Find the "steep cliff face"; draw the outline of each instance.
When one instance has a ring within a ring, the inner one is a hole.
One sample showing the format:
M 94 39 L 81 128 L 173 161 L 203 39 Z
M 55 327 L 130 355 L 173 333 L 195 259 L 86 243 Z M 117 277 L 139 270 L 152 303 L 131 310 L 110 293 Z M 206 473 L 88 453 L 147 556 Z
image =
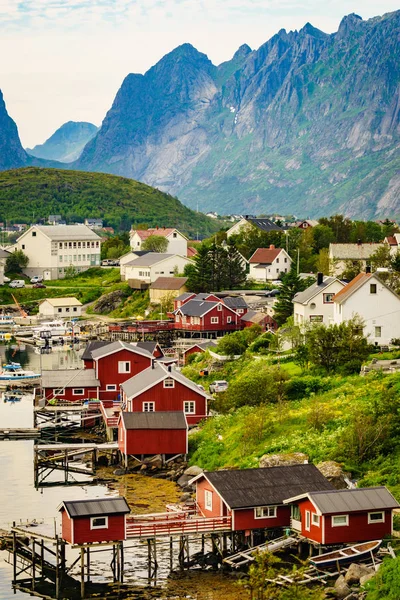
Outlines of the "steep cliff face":
M 89 122 L 79 122 L 69 121 L 61 126 L 44 144 L 38 145 L 31 149 L 27 148 L 27 152 L 31 155 L 40 158 L 59 161 L 68 163 L 77 160 L 86 144 L 94 137 L 99 128 Z
M 344 18 L 336 34 L 328 35 L 308 24 L 298 32 L 281 31 L 257 50 L 242 46 L 230 60 L 215 68 L 205 56 L 186 43 L 170 53 L 144 75 L 129 75 L 125 80 L 98 134 L 86 147 L 76 167 L 90 170 L 102 170 L 139 179 L 177 195 L 189 205 L 221 212 L 290 212 L 314 216 L 341 211 L 351 216 L 400 215 L 400 122 L 400 64 L 399 57 L 400 15 L 399 11 L 366 21 L 353 14 Z
M 28 158 L 21 144 L 18 133 L 17 127 L 15 123 L 8 114 L 1 90 L 0 91 L 0 170 L 5 170 L 11 168 L 24 166 L 27 162 Z

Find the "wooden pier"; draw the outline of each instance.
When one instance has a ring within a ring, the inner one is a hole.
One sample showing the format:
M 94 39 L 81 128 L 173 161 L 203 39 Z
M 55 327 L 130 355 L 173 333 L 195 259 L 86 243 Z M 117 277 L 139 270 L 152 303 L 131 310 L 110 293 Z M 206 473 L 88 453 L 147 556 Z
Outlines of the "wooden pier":
M 295 536 L 285 536 L 269 541 L 237 553 L 223 559 L 223 562 L 233 568 L 237 569 L 254 561 L 254 556 L 259 552 L 265 552 L 274 553 L 284 549 L 292 547 L 299 544 L 299 538 Z
M 40 430 L 36 428 L 0 428 L 0 440 L 9 439 L 36 439 L 40 438 L 41 434 Z

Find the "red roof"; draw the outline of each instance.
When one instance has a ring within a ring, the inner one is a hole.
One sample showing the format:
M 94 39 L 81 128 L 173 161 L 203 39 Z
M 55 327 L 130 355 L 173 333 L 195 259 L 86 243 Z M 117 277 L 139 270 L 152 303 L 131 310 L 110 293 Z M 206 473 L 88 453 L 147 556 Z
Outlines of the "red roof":
M 389 245 L 393 246 L 397 246 L 398 244 L 396 238 L 393 236 L 387 236 L 387 238 L 386 238 Z
M 367 273 L 361 272 L 351 281 L 340 290 L 334 297 L 334 301 L 347 299 L 346 298 L 351 295 L 353 291 L 362 285 L 367 279 L 371 277 L 371 273 Z
M 188 246 L 187 249 L 187 258 L 191 258 L 197 254 L 197 252 L 196 248 L 192 247 L 193 246 Z
M 149 228 L 151 229 L 143 230 L 135 230 L 135 233 L 137 233 L 142 241 L 146 239 L 152 235 L 163 236 L 161 237 L 166 237 L 174 232 L 176 230 L 173 228 Z
M 249 263 L 254 263 L 271 264 L 275 260 L 282 250 L 281 248 L 269 247 L 271 248 L 258 248 L 253 254 L 249 260 Z

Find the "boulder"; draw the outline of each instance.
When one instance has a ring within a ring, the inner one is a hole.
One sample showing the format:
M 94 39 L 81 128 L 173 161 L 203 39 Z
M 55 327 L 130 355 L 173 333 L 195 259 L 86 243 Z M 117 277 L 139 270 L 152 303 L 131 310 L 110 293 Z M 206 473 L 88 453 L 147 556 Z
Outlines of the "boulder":
M 93 308 L 94 312 L 102 314 L 106 314 L 114 310 L 120 306 L 126 296 L 126 292 L 122 290 L 116 290 L 100 297 L 95 304 Z
M 192 478 L 192 476 L 183 474 L 177 481 L 177 483 L 180 487 L 184 488 L 187 487 L 188 483 Z
M 344 473 L 339 463 L 332 461 L 326 461 L 320 463 L 316 465 L 318 469 L 328 480 L 336 489 L 347 489 L 347 485 L 345 479 L 346 473 Z
M 292 466 L 292 465 L 308 463 L 308 457 L 306 454 L 297 452 L 298 453 L 275 454 L 262 456 L 259 462 L 259 467 L 261 468 L 279 466 Z
M 348 585 L 351 586 L 355 584 L 358 585 L 360 581 L 361 577 L 362 577 L 371 573 L 371 569 L 370 569 L 364 565 L 356 563 L 352 563 L 348 569 L 344 577 L 345 580 Z
M 371 572 L 360 577 L 360 586 L 364 586 L 367 582 L 375 577 L 376 573 L 372 570 L 370 569 Z
M 346 582 L 344 576 L 340 575 L 336 581 L 334 586 L 335 588 L 336 594 L 338 598 L 342 599 L 349 595 L 351 591 L 350 588 Z
M 113 471 L 114 476 L 115 475 L 120 476 L 127 474 L 126 473 L 125 469 L 121 468 L 118 468 Z
M 187 493 L 182 494 L 181 498 L 180 496 L 180 501 L 183 502 L 185 502 L 192 499 L 192 495 L 193 494 L 185 492 Z
M 190 466 L 192 467 L 189 467 L 184 471 L 184 475 L 189 475 L 192 477 L 194 477 L 202 473 L 203 471 L 203 469 L 197 466 Z
M 159 469 L 163 466 L 163 462 L 162 458 L 160 454 L 158 454 L 144 460 L 144 463 L 154 470 Z

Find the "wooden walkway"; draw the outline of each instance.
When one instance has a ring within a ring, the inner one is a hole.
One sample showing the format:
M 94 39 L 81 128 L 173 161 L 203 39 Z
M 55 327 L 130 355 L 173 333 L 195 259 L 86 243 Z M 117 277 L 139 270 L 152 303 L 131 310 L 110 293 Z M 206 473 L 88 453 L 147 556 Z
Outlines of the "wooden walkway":
M 223 562 L 234 568 L 239 568 L 255 560 L 254 555 L 258 552 L 266 551 L 272 553 L 277 552 L 283 549 L 296 545 L 299 541 L 298 537 L 290 536 L 285 536 L 259 545 L 237 553 L 228 557 L 224 558 Z
M 215 532 L 231 532 L 231 517 L 206 518 L 202 517 L 191 516 L 187 513 L 170 512 L 151 515 L 131 515 L 127 517 L 126 525 L 127 539 L 141 538 L 145 539 L 168 536 L 180 536 L 188 534 L 209 534 Z
M 0 439 L 35 439 L 40 437 L 41 433 L 39 429 L 35 428 L 0 428 Z

